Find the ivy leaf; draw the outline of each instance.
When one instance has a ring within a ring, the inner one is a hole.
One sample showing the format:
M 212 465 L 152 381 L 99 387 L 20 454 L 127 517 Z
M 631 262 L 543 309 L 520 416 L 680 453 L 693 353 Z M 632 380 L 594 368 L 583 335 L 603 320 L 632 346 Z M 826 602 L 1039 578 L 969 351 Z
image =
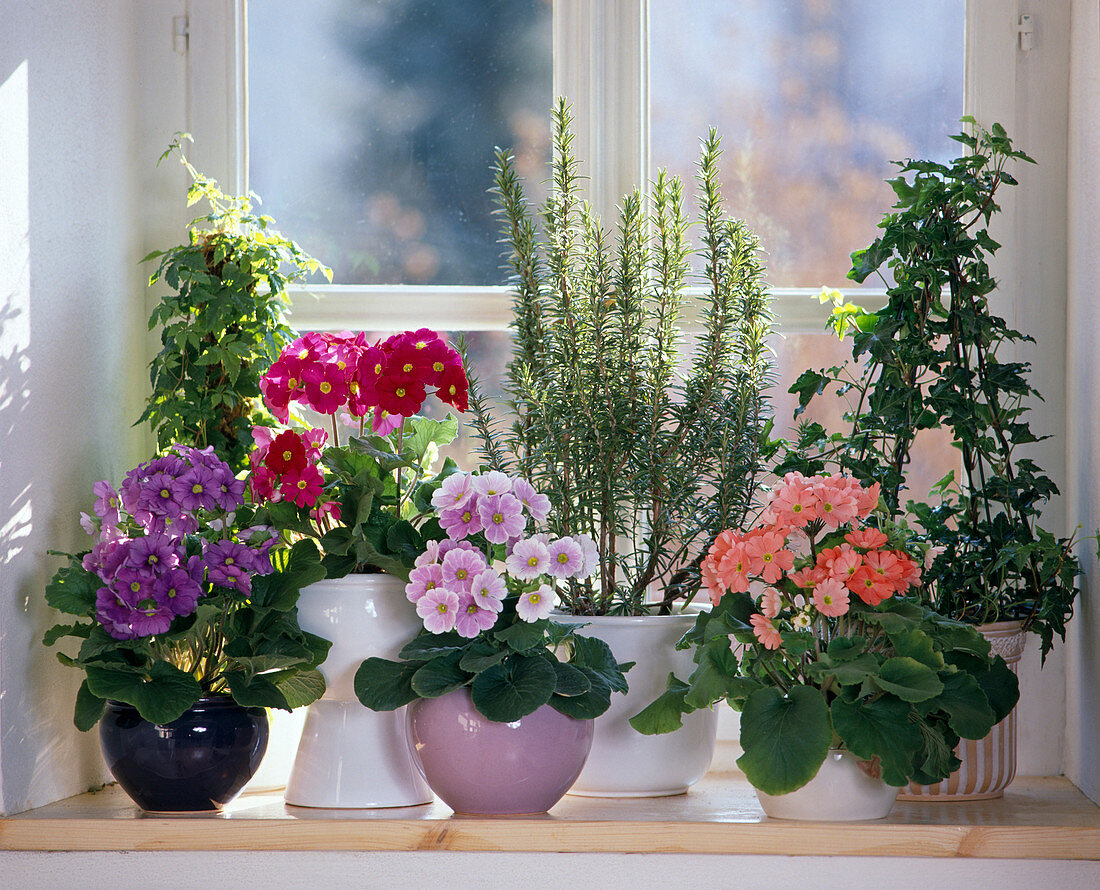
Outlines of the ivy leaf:
M 532 712 L 549 701 L 554 692 L 557 681 L 557 674 L 546 658 L 539 655 L 526 656 L 519 654 L 514 654 L 501 663 L 488 668 L 476 676 L 470 689 L 474 705 L 480 713 L 489 719 L 498 722 L 512 722 Z
M 827 755 L 832 736 L 828 705 L 819 689 L 802 685 L 793 687 L 785 696 L 779 689 L 769 686 L 760 688 L 747 698 L 741 717 L 741 743 L 744 753 L 736 762 L 753 786 L 768 794 L 780 795 L 800 788 L 814 777 Z

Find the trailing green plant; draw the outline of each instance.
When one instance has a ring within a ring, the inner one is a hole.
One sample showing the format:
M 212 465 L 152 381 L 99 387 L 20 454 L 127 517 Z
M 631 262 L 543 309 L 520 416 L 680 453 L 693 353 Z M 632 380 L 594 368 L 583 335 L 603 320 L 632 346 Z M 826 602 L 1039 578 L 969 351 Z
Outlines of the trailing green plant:
M 973 624 L 1016 619 L 1040 636 L 1044 659 L 1071 616 L 1079 571 L 1072 538 L 1058 537 L 1040 526 L 1040 509 L 1058 490 L 1054 482 L 1018 448 L 1040 441 L 1027 422 L 1028 401 L 1039 396 L 1027 379 L 1029 364 L 1005 357 L 1004 351 L 1034 338 L 1010 328 L 988 303 L 996 285 L 987 263 L 1000 245 L 988 234 L 1000 187 L 1017 184 L 1006 168 L 1010 161 L 1034 162 L 1014 147 L 1000 124 L 987 131 L 966 116 L 971 132 L 952 136 L 970 152 L 948 164 L 916 160 L 899 161 L 900 175 L 889 181 L 899 201 L 879 225 L 883 233 L 868 247 L 853 253 L 849 278 L 861 283 L 876 273 L 887 283 L 888 304 L 874 313 L 846 303 L 836 293 L 830 325 L 839 335 L 852 337 L 852 365 L 802 373 L 790 391 L 799 393 L 799 413 L 819 394 L 829 392 L 848 398 L 850 433 L 829 435 L 819 423 L 803 424 L 792 452 L 778 468 L 818 472 L 830 462 L 865 482 L 880 481 L 884 500 L 893 519 L 906 510 L 914 516 L 938 554 L 925 575 L 924 597 L 940 614 Z M 902 503 L 911 449 L 919 430 L 948 428 L 961 458 L 961 475 L 949 474 L 930 492 L 929 499 Z
M 699 167 L 699 218 L 706 293 L 699 299 L 699 328 L 686 351 L 679 324 L 688 307 L 689 247 L 681 181 L 661 170 L 654 184 L 650 211 L 638 188 L 622 200 L 614 243 L 581 195 L 579 165 L 573 151 L 570 106 L 560 98 L 553 115 L 554 154 L 551 192 L 541 210 L 541 235 L 509 152 L 497 150 L 495 187 L 514 296 L 515 345 L 505 382 L 511 425 L 501 424 L 475 386 L 471 386 L 471 409 L 488 466 L 528 477 L 551 498 L 553 534 L 589 534 L 597 543 L 600 569 L 594 578 L 571 583 L 562 605 L 575 614 L 644 613 L 650 588 L 662 590 L 662 612 L 698 591 L 701 556 L 719 529 L 740 523 L 751 506 L 760 465 L 759 444 L 766 422 L 765 390 L 771 368 L 766 344 L 771 318 L 757 239 L 743 222 L 724 216 L 718 176 L 720 141 L 713 129 L 704 142 Z
M 160 326 L 162 348 L 150 364 L 151 395 L 138 423 L 149 421 L 156 432 L 160 450 L 175 442 L 190 442 L 201 448 L 210 446 L 237 471 L 246 468 L 252 425 L 272 423 L 259 401 L 259 372 L 273 361 L 292 336 L 283 312 L 287 285 L 319 271 L 331 282 L 331 271 L 272 228 L 273 218 L 252 211 L 258 196 L 229 196 L 222 192 L 215 181 L 203 175 L 187 160 L 180 143 L 190 135 L 179 134 L 157 163 L 174 154 L 193 179 L 187 194 L 188 207 L 204 199 L 212 210 L 189 223 L 187 243 L 162 251 L 153 251 L 141 261 L 160 260 L 149 280 L 150 287 L 162 279 L 171 290 L 150 314 L 149 329 Z

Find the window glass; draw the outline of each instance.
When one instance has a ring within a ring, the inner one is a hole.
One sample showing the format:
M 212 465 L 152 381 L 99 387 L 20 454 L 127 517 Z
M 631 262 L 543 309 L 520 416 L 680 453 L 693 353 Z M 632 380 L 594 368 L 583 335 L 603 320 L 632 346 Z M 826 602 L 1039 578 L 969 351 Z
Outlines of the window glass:
M 713 124 L 722 136 L 724 192 L 732 212 L 744 218 L 757 232 L 767 253 L 770 281 L 774 286 L 855 286 L 845 280 L 851 251 L 868 245 L 876 233 L 876 224 L 893 203 L 893 191 L 882 181 L 895 173 L 888 161 L 909 157 L 947 160 L 962 148 L 945 137 L 959 131 L 963 105 L 963 56 L 964 0 L 759 0 L 683 2 L 676 0 L 649 0 L 651 44 L 652 158 L 687 180 L 692 177 L 700 139 Z
M 334 269 L 335 284 L 501 284 L 497 221 L 489 194 L 494 145 L 513 149 L 520 173 L 537 183 L 545 178 L 552 93 L 550 0 L 254 0 L 248 5 L 249 129 L 249 187 L 263 198 L 263 211 L 275 217 L 278 228 Z

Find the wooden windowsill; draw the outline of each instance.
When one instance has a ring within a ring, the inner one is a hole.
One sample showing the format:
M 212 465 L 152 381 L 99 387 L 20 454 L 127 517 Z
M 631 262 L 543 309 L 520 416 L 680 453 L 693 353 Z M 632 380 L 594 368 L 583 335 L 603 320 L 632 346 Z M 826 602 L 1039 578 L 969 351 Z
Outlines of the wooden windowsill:
M 279 793 L 245 793 L 220 814 L 197 816 L 164 816 L 141 813 L 117 786 L 85 794 L 0 820 L 0 850 L 68 851 L 263 850 L 290 851 L 359 851 L 656 852 L 801 855 L 958 857 L 1073 860 L 1100 859 L 1100 809 L 1064 778 L 1017 778 L 1002 800 L 958 804 L 898 802 L 885 821 L 848 823 L 770 821 L 763 814 L 748 783 L 739 772 L 712 772 L 686 795 L 666 798 L 612 800 L 566 796 L 548 815 L 519 817 L 456 816 L 443 804 L 388 810 L 323 810 L 287 806 Z

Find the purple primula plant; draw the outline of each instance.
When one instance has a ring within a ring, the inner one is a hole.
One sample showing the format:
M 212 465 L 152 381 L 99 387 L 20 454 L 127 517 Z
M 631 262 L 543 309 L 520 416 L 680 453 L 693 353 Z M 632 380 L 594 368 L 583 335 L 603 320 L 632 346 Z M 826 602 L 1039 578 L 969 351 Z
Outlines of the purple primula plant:
M 299 588 L 324 576 L 316 547 L 308 542 L 275 553 L 278 535 L 269 527 L 252 523 L 253 509 L 245 503 L 245 484 L 212 450 L 179 446 L 129 471 L 117 492 L 107 480 L 94 483 L 93 515 L 81 514 L 81 524 L 95 540 L 89 552 L 71 556 L 46 589 L 49 604 L 85 621 L 52 627 L 43 641 L 49 646 L 66 636 L 82 640 L 76 657 L 58 653 L 63 662 L 83 669 L 87 676 L 77 700 L 76 724 L 86 730 L 98 720 L 107 698 L 132 703 L 148 721 L 171 722 L 202 695 L 228 693 L 240 704 L 290 708 L 309 703 L 324 692 L 324 680 L 317 668 L 327 652 L 328 643 L 299 629 L 293 608 Z
M 491 721 L 511 722 L 547 703 L 568 716 L 587 719 L 606 711 L 613 691 L 626 692 L 627 686 L 623 673 L 630 665 L 619 665 L 605 642 L 591 637 L 573 637 L 573 629 L 553 622 L 550 614 L 559 601 L 558 586 L 589 577 L 597 567 L 595 542 L 583 535 L 555 538 L 537 530 L 549 514 L 549 501 L 526 480 L 493 471 L 478 474 L 452 473 L 434 485 L 431 502 L 446 539 L 428 541 L 410 574 L 406 593 L 424 624 L 424 630 L 400 651 L 401 662 L 369 657 L 356 673 L 355 688 L 361 703 L 375 710 L 393 710 L 418 697 L 432 697 L 469 685 L 475 708 Z

